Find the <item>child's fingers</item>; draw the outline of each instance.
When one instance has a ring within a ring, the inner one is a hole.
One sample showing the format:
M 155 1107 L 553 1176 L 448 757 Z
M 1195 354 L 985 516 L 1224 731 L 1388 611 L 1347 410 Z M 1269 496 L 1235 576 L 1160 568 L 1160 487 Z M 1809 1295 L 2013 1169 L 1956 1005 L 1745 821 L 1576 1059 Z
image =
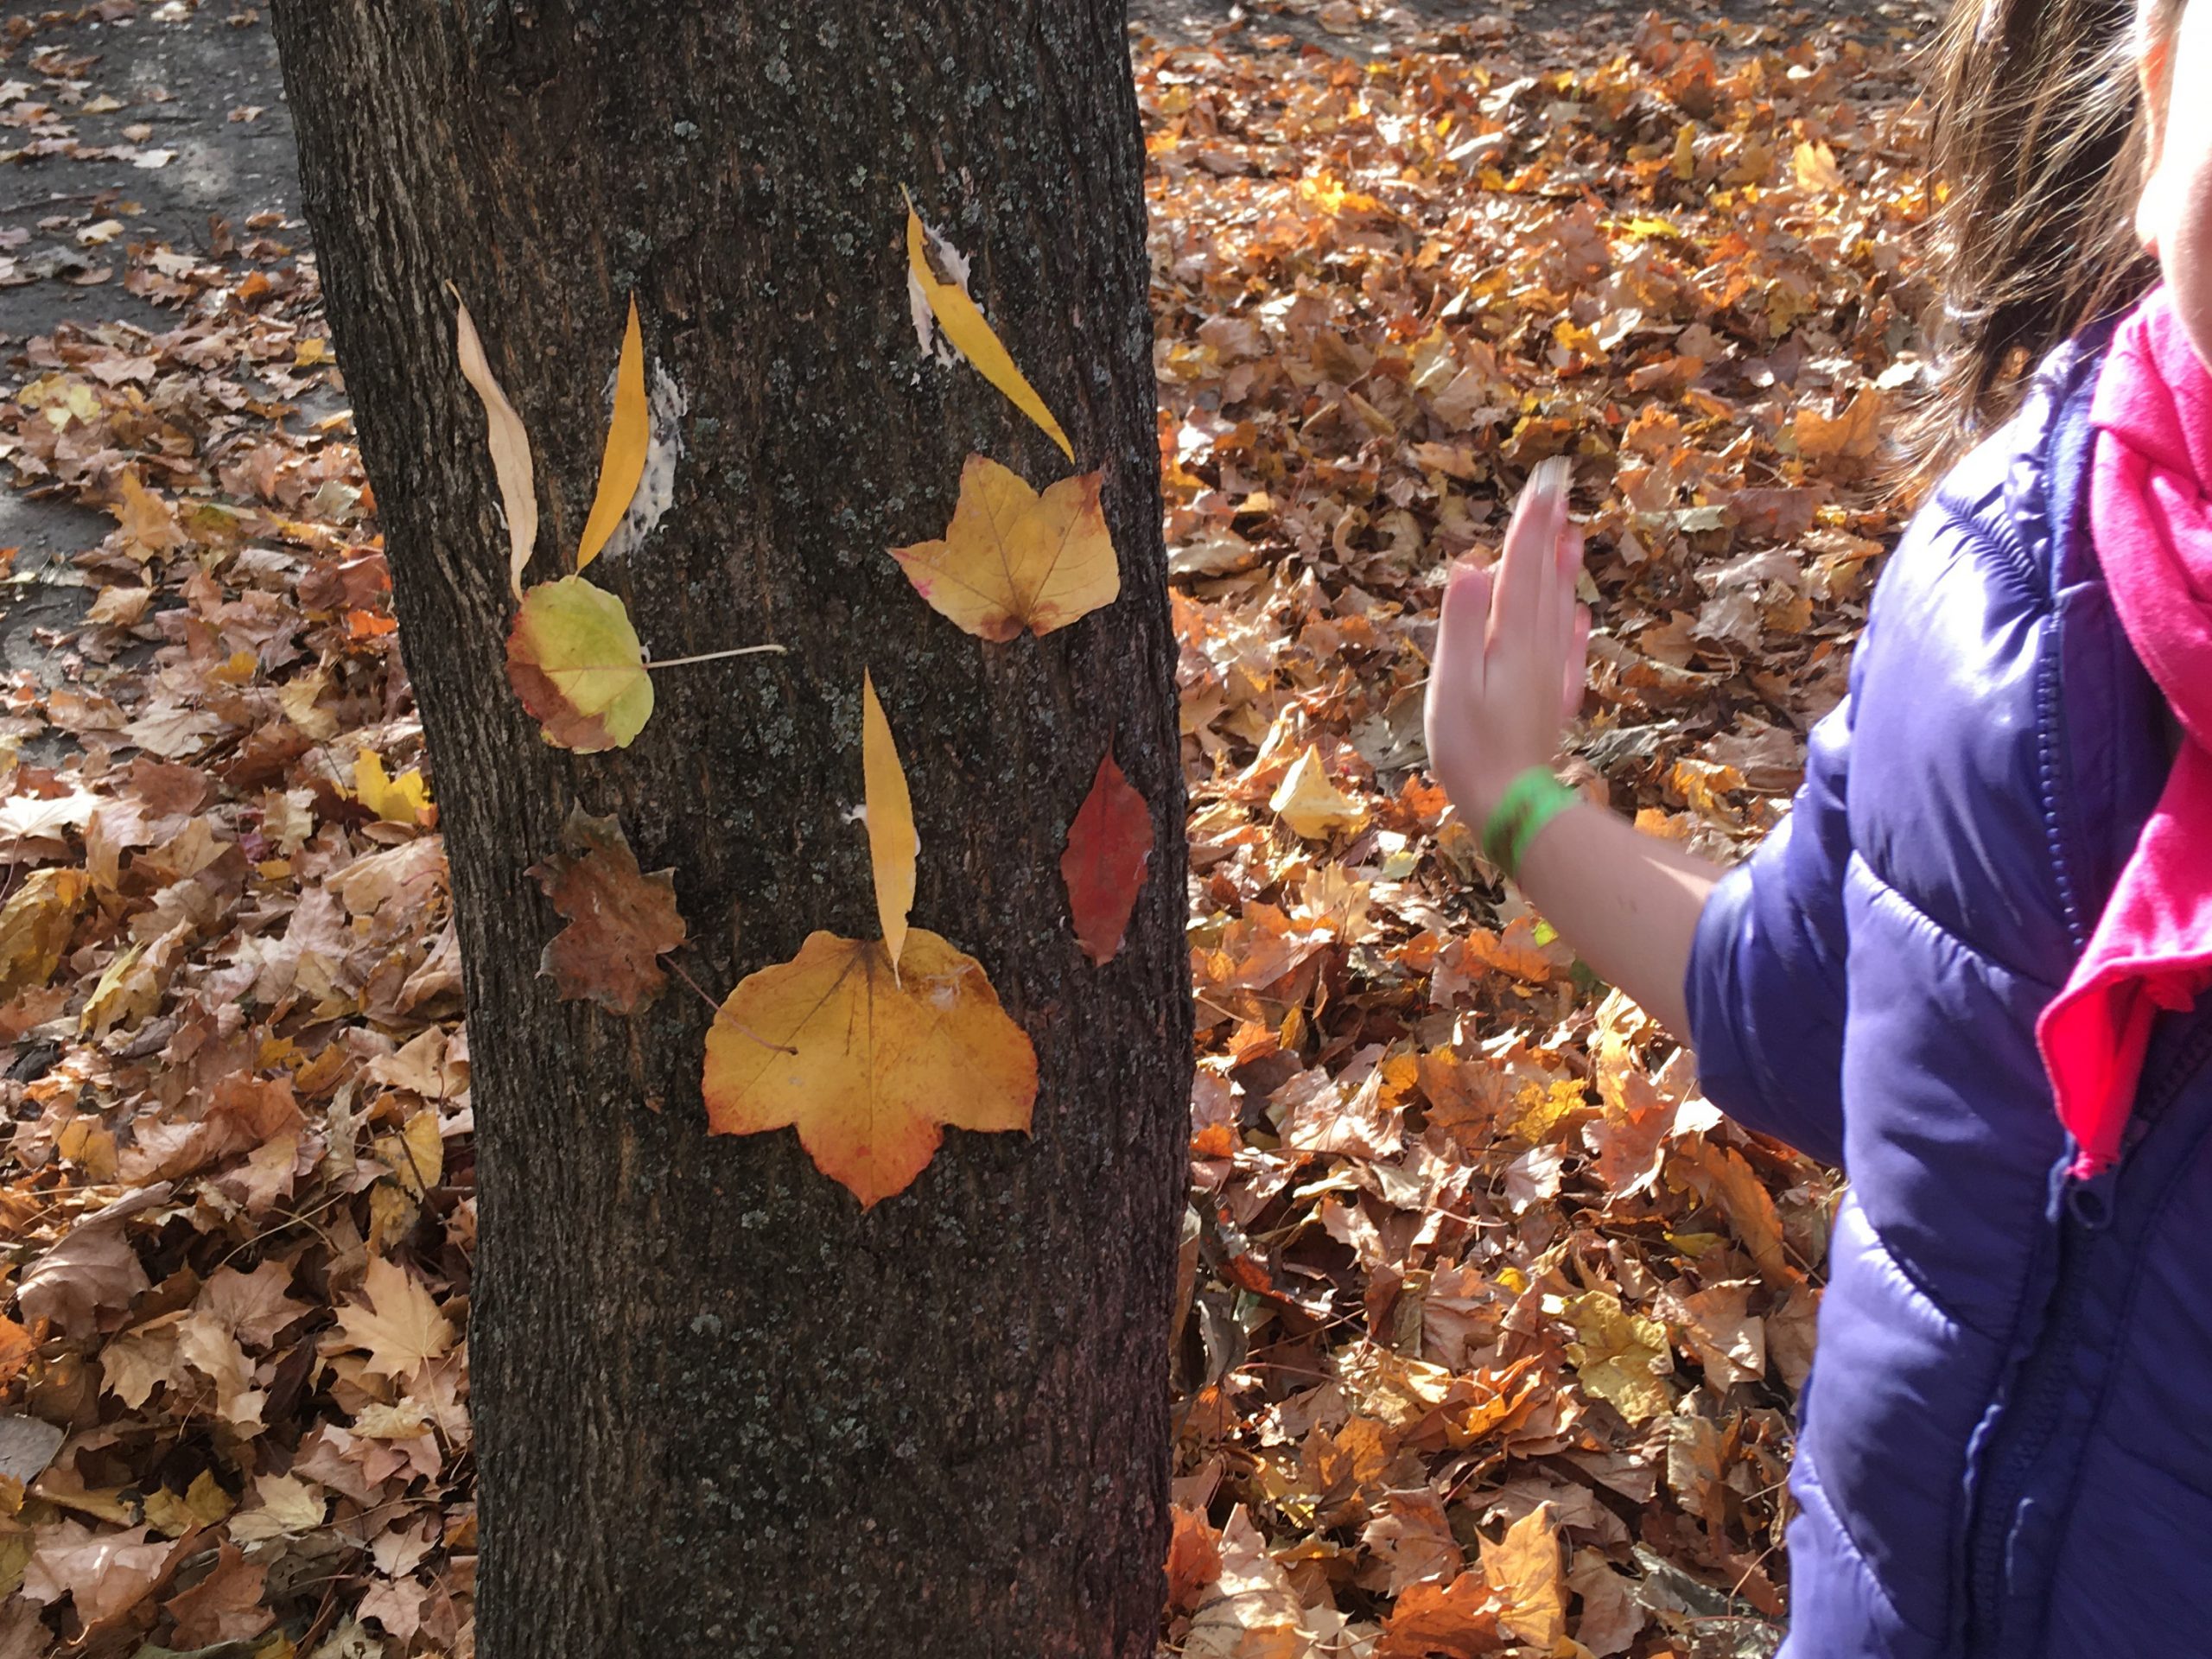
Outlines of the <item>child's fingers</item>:
M 1561 457 L 1551 457 L 1537 465 L 1519 499 L 1507 532 L 1497 582 L 1491 628 L 1499 636 L 1541 625 L 1544 598 L 1552 570 L 1551 560 L 1565 521 L 1566 494 L 1570 475 L 1569 464 Z
M 1580 526 L 1564 523 L 1556 543 L 1547 591 L 1546 631 L 1541 636 L 1557 653 L 1566 654 L 1576 620 L 1575 576 L 1581 568 L 1585 547 L 1585 536 Z
M 1566 661 L 1563 707 L 1563 718 L 1571 721 L 1580 714 L 1584 698 L 1587 676 L 1588 645 L 1592 617 L 1586 606 L 1576 605 Z
M 1492 569 L 1464 561 L 1455 565 L 1449 575 L 1443 602 L 1427 700 L 1429 707 L 1459 708 L 1482 691 L 1486 626 L 1491 607 L 1494 584 Z

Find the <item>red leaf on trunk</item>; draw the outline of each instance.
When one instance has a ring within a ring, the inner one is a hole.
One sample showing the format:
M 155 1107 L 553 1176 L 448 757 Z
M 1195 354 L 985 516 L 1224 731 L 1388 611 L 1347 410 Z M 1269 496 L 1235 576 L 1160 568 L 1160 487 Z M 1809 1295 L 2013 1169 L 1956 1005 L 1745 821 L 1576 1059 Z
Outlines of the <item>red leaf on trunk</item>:
M 1141 889 L 1154 841 L 1154 827 L 1146 799 L 1128 782 L 1109 747 L 1089 793 L 1071 823 L 1061 865 L 1078 944 L 1095 963 L 1104 964 L 1119 951 L 1137 895 Z

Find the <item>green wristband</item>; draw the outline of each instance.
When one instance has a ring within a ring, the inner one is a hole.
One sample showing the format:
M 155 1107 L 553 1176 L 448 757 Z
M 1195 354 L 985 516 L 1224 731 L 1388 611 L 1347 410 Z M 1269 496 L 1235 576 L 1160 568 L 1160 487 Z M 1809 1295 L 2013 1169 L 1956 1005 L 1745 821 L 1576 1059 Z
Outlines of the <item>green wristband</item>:
M 1509 877 L 1517 877 L 1518 867 L 1536 835 L 1554 817 L 1581 799 L 1575 791 L 1559 783 L 1547 766 L 1532 766 L 1514 778 L 1489 816 L 1481 836 L 1484 855 Z

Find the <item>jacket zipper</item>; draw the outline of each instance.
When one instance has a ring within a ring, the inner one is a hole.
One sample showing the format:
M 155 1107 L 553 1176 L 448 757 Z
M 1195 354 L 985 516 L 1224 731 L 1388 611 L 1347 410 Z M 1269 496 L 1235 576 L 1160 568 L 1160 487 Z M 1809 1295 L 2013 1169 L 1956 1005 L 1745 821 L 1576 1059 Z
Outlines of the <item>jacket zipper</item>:
M 2019 1376 L 2019 1396 L 1999 1429 L 2005 1453 L 1973 1509 L 1974 1536 L 1967 1624 L 1968 1654 L 1995 1653 L 2002 1630 L 2005 1556 L 2019 1505 L 2062 1419 L 2090 1278 L 2081 1268 L 2113 1218 L 2115 1191 L 2126 1152 L 2119 1163 L 2085 1181 L 2067 1178 L 2061 1191 L 2057 1268 L 2041 1330 L 2033 1340 Z M 2212 1020 L 2200 1023 L 2151 1084 L 2140 1090 L 2133 1124 L 2146 1132 L 2212 1054 Z

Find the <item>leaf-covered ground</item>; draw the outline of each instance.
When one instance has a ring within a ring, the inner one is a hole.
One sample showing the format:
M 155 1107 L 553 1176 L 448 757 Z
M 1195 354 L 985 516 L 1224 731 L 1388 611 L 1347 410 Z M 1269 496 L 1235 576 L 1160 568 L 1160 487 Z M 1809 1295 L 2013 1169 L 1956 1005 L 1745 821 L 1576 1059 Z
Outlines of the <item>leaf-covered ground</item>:
M 1874 473 L 1893 410 L 1917 377 L 1921 121 L 1899 52 L 1927 23 L 1575 16 L 1287 0 L 1212 38 L 1179 27 L 1135 42 L 1151 156 L 1164 463 L 1192 799 L 1192 949 L 1202 1042 L 1175 1382 L 1178 1518 L 1164 1643 L 1191 1656 L 1762 1654 L 1786 1608 L 1783 1488 L 1834 1179 L 1725 1122 L 1697 1094 L 1693 1064 L 1497 882 L 1422 771 L 1419 702 L 1444 566 L 1497 543 L 1514 489 L 1541 457 L 1573 455 L 1598 629 L 1574 772 L 1650 830 L 1733 857 L 1772 824 L 1796 779 L 1805 727 L 1836 701 L 1867 588 L 1899 517 Z M 82 169 L 138 165 L 143 141 L 99 129 L 165 103 L 68 43 L 72 13 L 0 34 L 0 175 L 76 198 L 0 241 L 0 284 L 104 280 L 159 308 L 156 325 L 58 323 L 16 347 L 0 410 L 0 471 L 16 491 L 99 510 L 105 533 L 12 582 L 0 744 L 0 1082 L 12 1124 L 0 1172 L 7 1313 L 0 1334 L 0 1659 L 48 1653 L 384 1659 L 467 1653 L 474 1535 L 464 1338 L 474 1227 L 467 1064 L 443 862 L 379 551 L 300 226 L 278 215 L 166 240 Z M 89 8 L 151 29 L 190 6 Z

